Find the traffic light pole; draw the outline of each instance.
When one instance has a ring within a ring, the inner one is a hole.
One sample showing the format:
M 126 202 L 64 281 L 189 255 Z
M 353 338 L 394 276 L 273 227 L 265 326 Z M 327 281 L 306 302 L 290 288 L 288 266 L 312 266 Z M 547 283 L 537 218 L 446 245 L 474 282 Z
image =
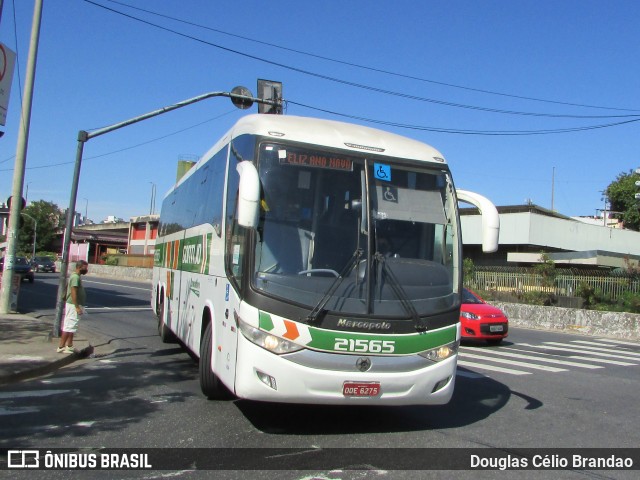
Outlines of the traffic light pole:
M 242 109 L 249 108 L 253 102 L 278 106 L 282 104 L 281 99 L 273 100 L 268 100 L 252 97 L 248 89 L 237 87 L 231 92 L 212 92 L 188 99 L 113 125 L 89 132 L 82 130 L 78 132 L 78 141 L 75 165 L 69 205 L 66 217 L 66 224 L 63 245 L 63 255 L 61 263 L 54 324 L 52 333 L 53 337 L 59 337 L 66 299 L 67 279 L 67 274 L 69 266 L 69 254 L 77 196 L 84 145 L 89 140 L 96 137 L 145 120 L 209 98 L 222 96 L 230 98 L 235 105 Z

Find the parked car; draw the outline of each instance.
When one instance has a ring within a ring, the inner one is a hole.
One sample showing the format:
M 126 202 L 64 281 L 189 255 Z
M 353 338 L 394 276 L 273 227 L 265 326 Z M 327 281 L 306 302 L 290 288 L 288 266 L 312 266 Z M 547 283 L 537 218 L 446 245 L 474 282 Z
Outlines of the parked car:
M 32 269 L 30 264 L 26 258 L 19 256 L 15 258 L 14 267 L 14 273 L 21 275 L 21 281 L 27 279 L 31 283 L 33 283 L 35 277 Z M 0 271 L 2 271 L 4 267 L 4 256 L 0 261 Z
M 47 256 L 35 256 L 31 262 L 32 268 L 37 272 L 55 272 L 56 270 L 55 264 L 51 258 Z
M 508 334 L 508 320 L 503 311 L 496 307 L 487 304 L 481 297 L 471 290 L 464 288 L 462 294 L 462 302 L 460 315 L 461 327 L 461 335 L 463 339 L 478 339 L 485 340 L 491 344 L 499 344 Z

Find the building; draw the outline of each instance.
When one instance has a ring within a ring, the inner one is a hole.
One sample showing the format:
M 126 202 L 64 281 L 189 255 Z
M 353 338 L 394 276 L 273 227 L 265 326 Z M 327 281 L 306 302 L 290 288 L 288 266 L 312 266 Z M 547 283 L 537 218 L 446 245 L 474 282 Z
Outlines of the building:
M 122 255 L 127 254 L 127 262 L 119 263 L 134 266 L 150 265 L 152 262 L 142 257 L 152 257 L 155 251 L 155 241 L 158 231 L 159 215 L 145 215 L 131 218 L 129 222 L 121 221 L 113 221 L 97 224 L 91 224 L 76 226 L 73 230 L 69 257 L 71 262 L 83 259 L 96 264 L 104 263 L 105 256 L 113 255 Z M 141 257 L 134 261 L 134 257 Z
M 121 222 L 104 224 L 89 224 L 76 227 L 72 230 L 69 258 L 70 263 L 79 260 L 85 260 L 90 263 L 99 264 L 104 263 L 104 258 L 109 255 L 118 254 L 123 254 L 127 252 L 129 231 L 130 226 L 129 222 Z
M 158 232 L 159 216 L 158 214 L 133 217 L 130 220 L 129 236 L 127 253 L 131 255 L 153 255 L 155 251 L 155 241 Z
M 626 267 L 628 263 L 637 266 L 640 261 L 640 232 L 586 223 L 580 220 L 562 215 L 535 205 L 497 206 L 500 218 L 499 250 L 490 254 L 483 253 L 481 247 L 481 214 L 475 209 L 461 209 L 461 223 L 464 254 L 464 258 L 471 258 L 476 265 L 485 266 L 525 266 L 539 262 L 541 250 L 548 253 L 550 258 L 558 265 L 587 267 L 591 268 L 604 267 L 613 268 Z

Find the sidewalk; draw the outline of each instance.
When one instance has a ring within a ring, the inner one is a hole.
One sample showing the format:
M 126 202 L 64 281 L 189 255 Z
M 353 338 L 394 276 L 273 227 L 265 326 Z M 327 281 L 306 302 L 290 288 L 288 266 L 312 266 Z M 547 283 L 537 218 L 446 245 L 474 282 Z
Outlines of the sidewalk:
M 89 357 L 93 352 L 91 345 L 98 345 L 105 342 L 103 338 L 99 338 L 88 329 L 80 327 L 74 338 L 75 354 L 61 354 L 56 352 L 59 338 L 52 338 L 53 320 L 45 317 L 37 318 L 20 313 L 0 315 L 0 386 L 28 379 L 47 374 L 81 359 Z

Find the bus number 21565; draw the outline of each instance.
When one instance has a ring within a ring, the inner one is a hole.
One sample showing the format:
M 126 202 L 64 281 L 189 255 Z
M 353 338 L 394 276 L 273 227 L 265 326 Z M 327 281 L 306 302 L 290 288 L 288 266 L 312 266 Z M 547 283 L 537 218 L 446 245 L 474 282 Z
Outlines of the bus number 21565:
M 362 339 L 355 339 L 335 338 L 334 351 L 339 351 L 359 353 L 379 353 L 386 354 L 393 353 L 395 349 L 395 341 L 372 340 Z

